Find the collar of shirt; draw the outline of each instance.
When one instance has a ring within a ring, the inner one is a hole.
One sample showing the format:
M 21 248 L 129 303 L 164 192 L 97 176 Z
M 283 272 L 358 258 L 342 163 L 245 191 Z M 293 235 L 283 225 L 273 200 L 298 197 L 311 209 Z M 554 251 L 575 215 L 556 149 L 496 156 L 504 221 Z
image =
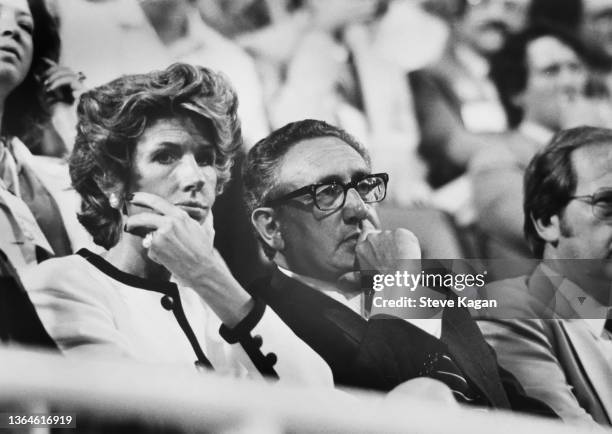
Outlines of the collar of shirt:
M 482 79 L 487 79 L 490 71 L 490 66 L 487 60 L 467 45 L 463 44 L 459 44 L 455 50 L 455 54 L 458 61 L 471 73 L 476 77 Z
M 519 125 L 518 130 L 524 135 L 538 143 L 545 144 L 549 142 L 552 138 L 554 136 L 554 132 L 547 128 L 541 125 L 528 121 L 524 121 Z
M 359 292 L 355 292 L 351 293 L 342 291 L 335 285 L 329 282 L 295 273 L 283 267 L 278 266 L 278 269 L 284 274 L 291 278 L 296 280 L 301 283 L 325 294 L 349 308 L 364 318 L 363 293 Z
M 12 140 L 0 139 L 0 181 L 4 187 L 16 196 L 21 197 L 18 175 L 21 170 L 22 162 L 20 157 L 22 153 L 19 146 L 14 146 Z
M 296 280 L 305 285 L 323 293 L 354 311 L 356 313 L 365 318 L 365 310 L 363 293 L 349 293 L 342 291 L 332 283 L 295 273 L 278 265 L 278 269 L 287 276 Z M 410 318 L 405 320 L 410 323 L 433 336 L 439 339 L 442 331 L 442 324 L 441 315 L 436 317 L 424 319 L 414 319 Z

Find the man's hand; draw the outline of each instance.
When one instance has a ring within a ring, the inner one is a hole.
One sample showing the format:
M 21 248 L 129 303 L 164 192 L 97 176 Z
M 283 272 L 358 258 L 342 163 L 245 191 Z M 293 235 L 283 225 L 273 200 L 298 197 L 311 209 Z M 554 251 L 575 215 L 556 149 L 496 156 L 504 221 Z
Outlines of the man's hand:
M 400 268 L 406 268 L 401 263 L 402 260 L 419 260 L 421 257 L 421 250 L 418 240 L 414 234 L 407 229 L 399 228 L 394 230 L 376 231 L 368 233 L 363 241 L 358 243 L 356 247 L 356 257 L 359 268 L 361 271 L 365 270 L 376 271 L 380 273 L 390 273 L 394 272 Z

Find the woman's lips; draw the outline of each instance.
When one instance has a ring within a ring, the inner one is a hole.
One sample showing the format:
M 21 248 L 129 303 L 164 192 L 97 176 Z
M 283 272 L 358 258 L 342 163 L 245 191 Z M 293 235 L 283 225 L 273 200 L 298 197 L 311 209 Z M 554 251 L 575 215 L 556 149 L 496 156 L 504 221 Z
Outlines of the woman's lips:
M 19 51 L 15 48 L 7 46 L 0 46 L 0 52 L 13 55 L 15 58 L 20 59 L 20 55 Z
M 198 204 L 175 204 L 180 208 L 186 212 L 190 217 L 199 222 L 204 221 L 209 211 L 208 207 Z

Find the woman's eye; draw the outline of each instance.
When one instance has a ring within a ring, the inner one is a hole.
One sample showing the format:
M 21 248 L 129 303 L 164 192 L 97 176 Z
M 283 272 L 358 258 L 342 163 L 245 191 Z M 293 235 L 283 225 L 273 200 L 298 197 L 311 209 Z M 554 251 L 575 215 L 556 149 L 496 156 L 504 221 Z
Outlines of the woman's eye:
M 215 154 L 213 149 L 207 149 L 207 150 L 199 152 L 196 156 L 196 160 L 199 166 L 207 166 L 214 165 L 215 163 Z
M 33 23 L 29 21 L 22 21 L 20 22 L 19 23 L 19 27 L 25 31 L 30 34 L 32 34 L 33 30 Z
M 164 151 L 157 153 L 154 157 L 154 161 L 161 164 L 170 164 L 176 161 L 179 157 L 179 156 L 172 152 L 168 151 Z

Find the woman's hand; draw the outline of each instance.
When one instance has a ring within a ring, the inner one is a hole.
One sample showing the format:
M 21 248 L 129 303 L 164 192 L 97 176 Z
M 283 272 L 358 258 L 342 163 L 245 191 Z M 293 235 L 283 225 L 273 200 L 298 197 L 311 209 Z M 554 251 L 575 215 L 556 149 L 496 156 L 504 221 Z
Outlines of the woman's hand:
M 190 217 L 188 213 L 160 197 L 149 193 L 137 192 L 130 201 L 131 204 L 149 209 L 151 211 L 131 215 L 126 219 L 125 230 L 130 233 L 150 237 L 147 254 L 150 259 L 168 269 L 182 285 L 191 287 L 208 303 L 227 326 L 232 327 L 248 314 L 252 306 L 252 299 L 234 278 L 220 255 L 213 247 L 214 235 L 211 210 L 202 224 Z
M 72 104 L 85 89 L 83 83 L 85 76 L 81 73 L 76 73 L 69 68 L 58 64 L 50 59 L 44 58 L 43 60 L 49 65 L 48 69 L 39 78 L 43 85 L 45 101 L 50 105 L 60 102 L 68 104 Z

